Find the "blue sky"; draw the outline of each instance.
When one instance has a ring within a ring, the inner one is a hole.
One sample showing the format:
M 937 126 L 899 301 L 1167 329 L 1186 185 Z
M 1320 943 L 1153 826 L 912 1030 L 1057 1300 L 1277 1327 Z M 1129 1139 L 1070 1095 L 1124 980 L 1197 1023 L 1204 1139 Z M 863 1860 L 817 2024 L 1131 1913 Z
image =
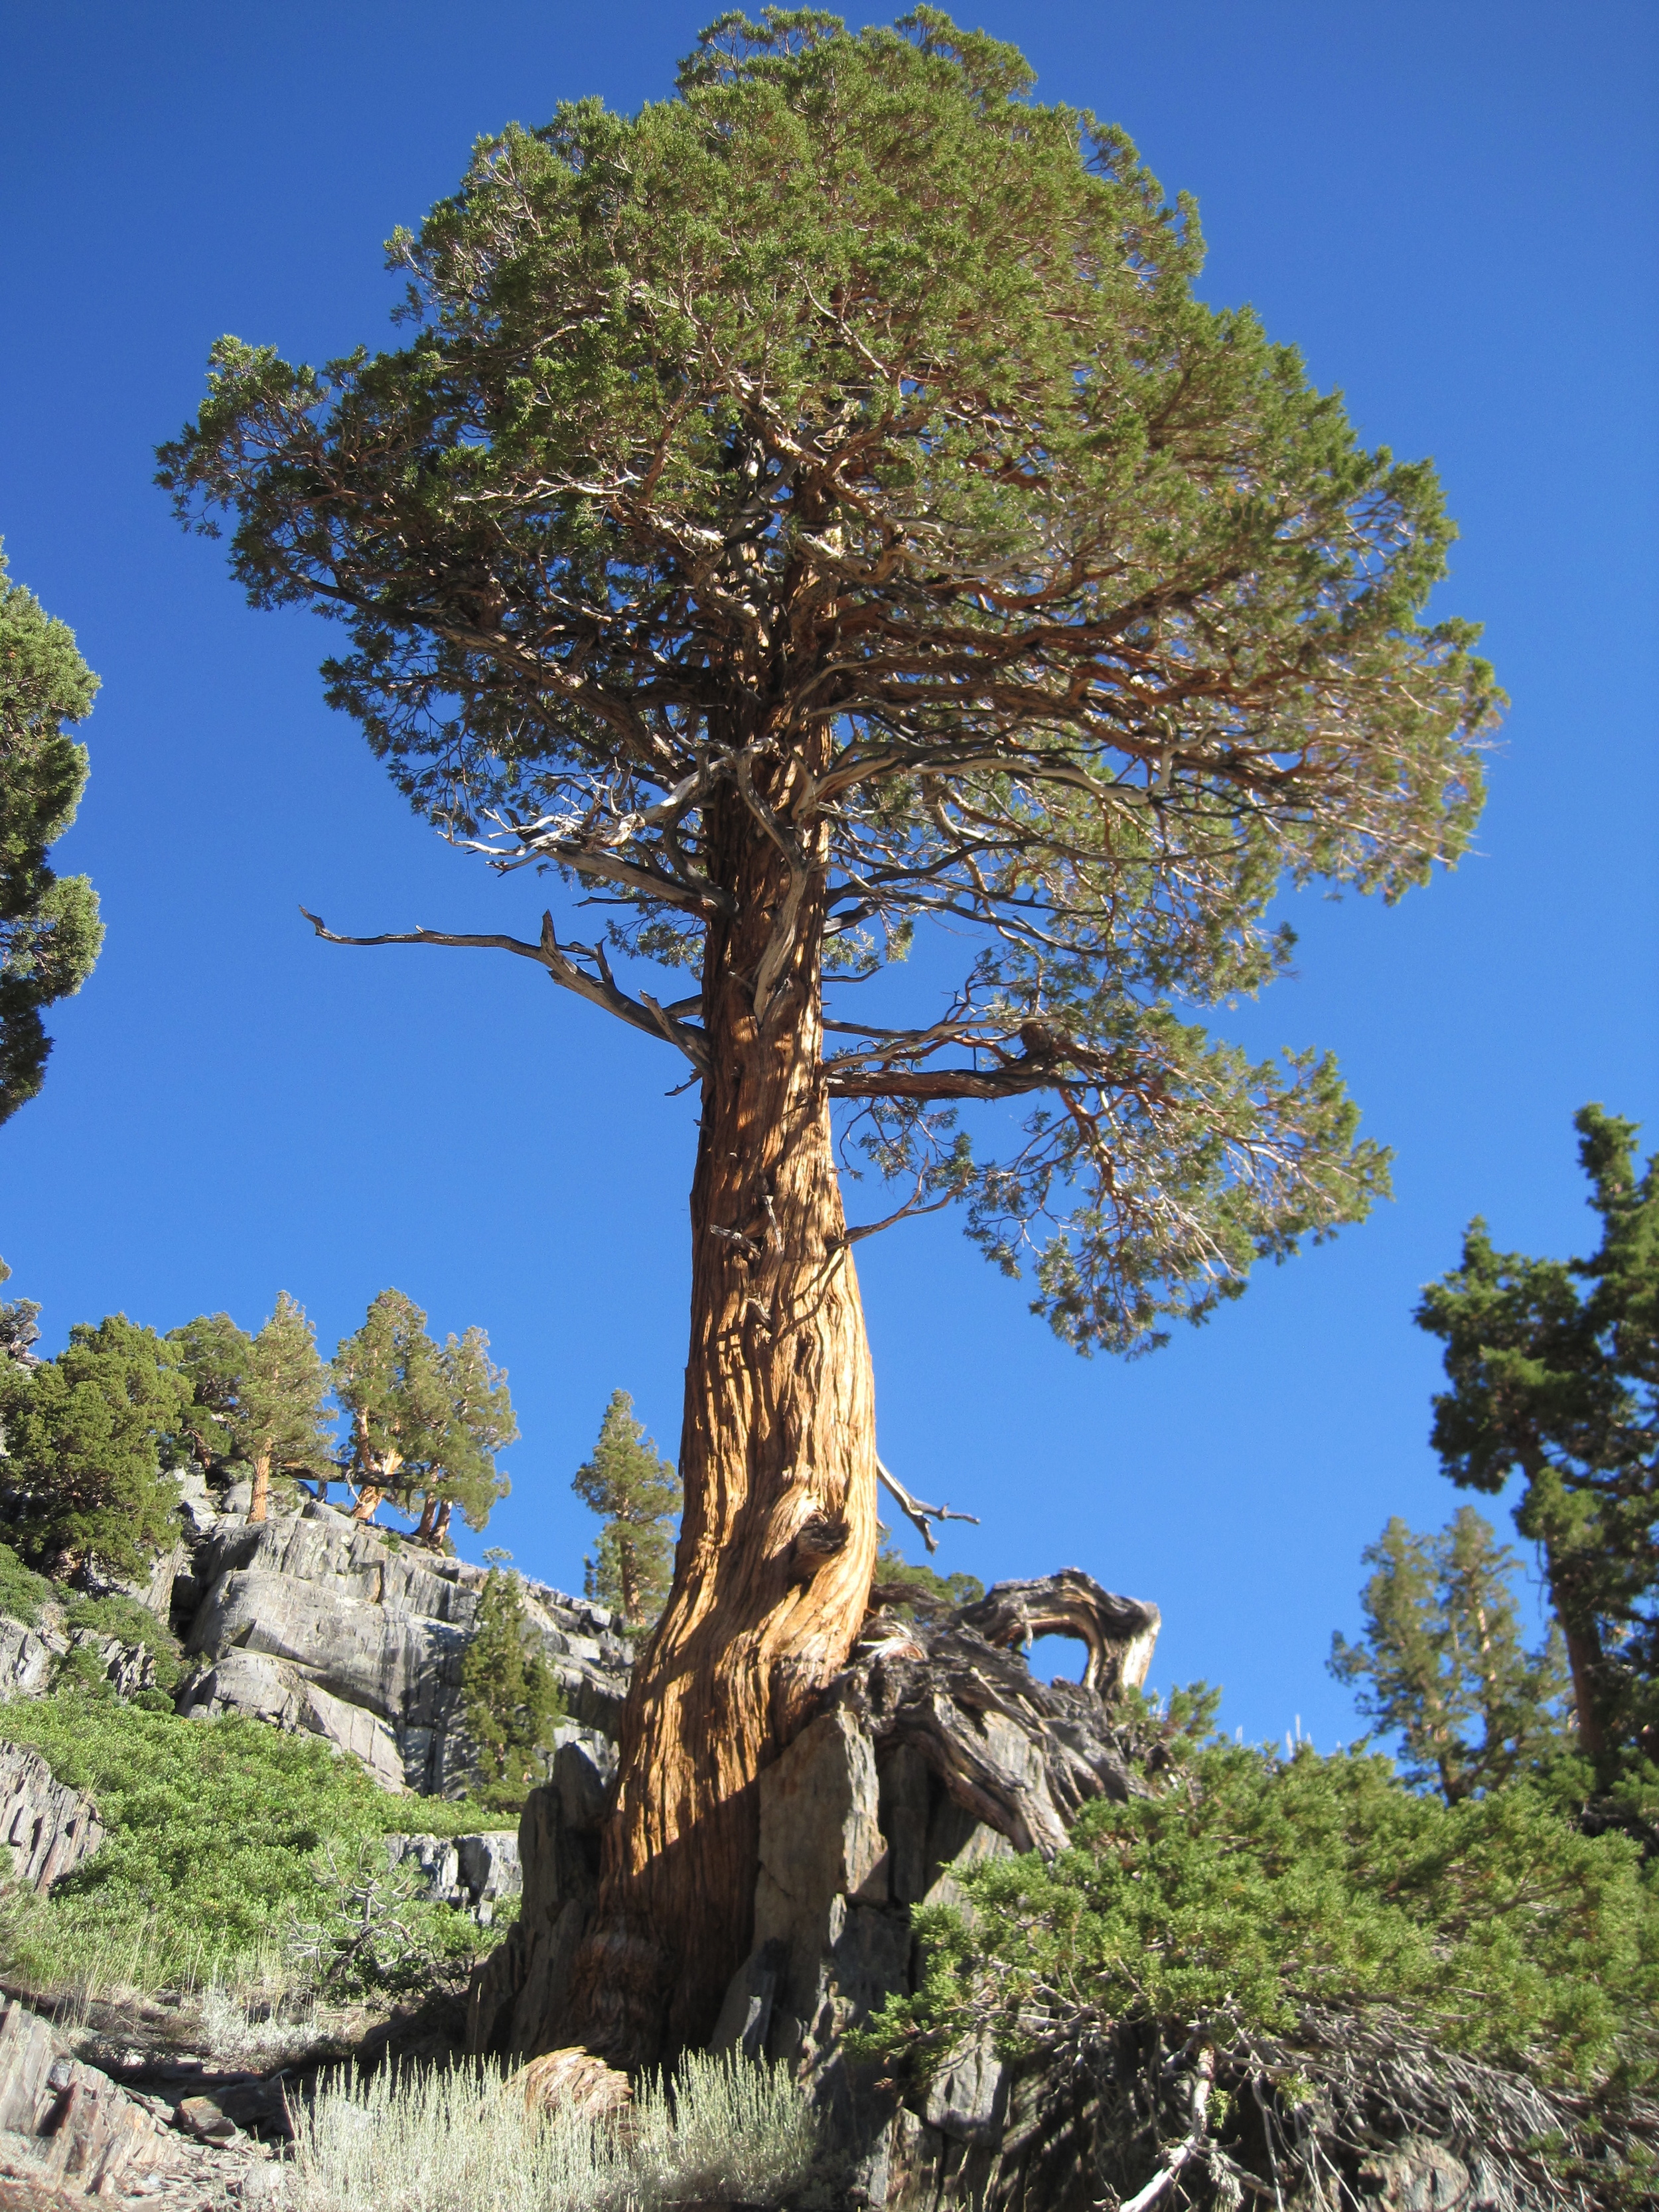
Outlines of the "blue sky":
M 340 928 L 525 928 L 538 895 L 447 852 L 405 811 L 353 728 L 320 704 L 321 626 L 246 611 L 215 546 L 179 534 L 150 482 L 151 451 L 198 404 L 207 345 L 226 330 L 310 359 L 388 337 L 380 241 L 453 185 L 475 136 L 591 92 L 624 109 L 664 92 L 705 15 L 699 6 L 418 1 L 140 7 L 55 3 L 8 11 L 0 131 L 8 242 L 0 287 L 0 526 L 14 573 L 75 628 L 105 687 L 90 726 L 94 781 L 60 862 L 93 874 L 109 927 L 98 972 L 53 1023 L 58 1040 L 44 1096 L 0 1132 L 0 1244 L 56 1346 L 72 1321 L 119 1309 L 163 1328 L 219 1307 L 256 1326 L 283 1286 L 307 1304 L 327 1349 L 387 1282 L 420 1299 L 440 1329 L 485 1325 L 521 1412 L 513 1494 L 485 1535 L 556 1583 L 574 1583 L 591 1523 L 568 1487 L 613 1387 L 627 1387 L 665 1449 L 678 1441 L 694 1109 L 669 1058 L 507 961 L 460 953 L 353 953 L 319 945 L 297 913 L 301 900 Z M 1335 1244 L 1260 1277 L 1241 1304 L 1133 1367 L 1065 1352 L 942 1216 L 861 1245 L 884 1457 L 919 1490 L 980 1513 L 940 1559 L 991 1579 L 1075 1564 L 1164 1608 L 1156 1679 L 1221 1681 L 1229 1727 L 1351 1736 L 1349 1696 L 1322 1669 L 1333 1627 L 1354 1627 L 1360 1550 L 1392 1512 L 1437 1526 L 1455 1505 L 1425 1446 L 1437 1349 L 1409 1321 L 1418 1287 L 1455 1261 L 1462 1224 L 1483 1211 L 1504 1245 L 1565 1253 L 1589 1241 L 1569 1117 L 1590 1097 L 1659 1128 L 1655 668 L 1656 18 L 1644 6 L 1384 1 L 1363 11 L 1291 0 L 976 9 L 969 18 L 1024 46 L 1047 95 L 1085 103 L 1128 128 L 1165 185 L 1197 193 L 1210 246 L 1206 296 L 1252 303 L 1377 443 L 1437 460 L 1463 532 L 1438 607 L 1477 618 L 1513 702 L 1474 857 L 1396 909 L 1299 899 L 1300 969 L 1231 1025 L 1255 1049 L 1316 1042 L 1338 1051 L 1372 1133 L 1396 1147 L 1396 1203 Z

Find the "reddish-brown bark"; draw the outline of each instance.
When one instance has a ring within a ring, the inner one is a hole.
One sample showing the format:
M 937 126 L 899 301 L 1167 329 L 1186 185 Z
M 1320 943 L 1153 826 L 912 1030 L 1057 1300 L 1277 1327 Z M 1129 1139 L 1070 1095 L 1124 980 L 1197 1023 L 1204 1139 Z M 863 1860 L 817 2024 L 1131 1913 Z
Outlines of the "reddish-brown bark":
M 655 2059 L 705 2035 L 750 1942 L 757 1855 L 757 1777 L 803 1723 L 816 1690 L 844 1664 L 864 1615 L 876 1549 L 874 1382 L 835 1167 L 821 1054 L 822 864 L 813 854 L 786 968 L 758 1020 L 753 988 L 791 889 L 790 867 L 734 794 L 711 826 L 711 873 L 733 893 L 736 920 L 712 923 L 706 945 L 703 1006 L 709 1058 L 692 1196 L 692 1311 L 680 1462 L 685 1502 L 671 1598 L 636 1674 L 622 1727 L 620 1799 L 605 1838 L 601 1893 L 559 2036 L 633 2063 Z

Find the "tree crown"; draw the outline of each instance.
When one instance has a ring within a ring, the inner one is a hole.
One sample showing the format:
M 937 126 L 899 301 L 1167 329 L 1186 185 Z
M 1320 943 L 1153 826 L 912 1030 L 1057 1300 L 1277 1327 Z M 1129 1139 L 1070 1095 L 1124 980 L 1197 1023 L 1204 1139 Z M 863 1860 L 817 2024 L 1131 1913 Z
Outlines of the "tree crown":
M 69 1344 L 55 1359 L 40 1364 L 15 1383 L 5 1420 L 9 1480 L 18 1486 L 13 1506 L 18 1540 L 27 1555 L 64 1574 L 85 1569 L 127 1577 L 142 1572 L 173 1530 L 178 1497 L 176 1481 L 161 1466 L 162 1446 L 179 1432 L 191 1392 L 175 1346 L 118 1314 L 71 1328 Z
M 630 1394 L 619 1389 L 610 1399 L 592 1458 L 578 1469 L 571 1486 L 604 1522 L 593 1555 L 586 1561 L 585 1595 L 617 1607 L 629 1622 L 653 1621 L 667 1597 L 671 1579 L 674 1517 L 683 1504 L 682 1490 L 672 1461 L 661 1457 L 633 1413 Z
M 708 1067 L 702 1000 L 622 988 L 609 954 L 687 964 L 737 896 L 720 859 L 729 823 L 777 853 L 783 881 L 749 993 L 764 1026 L 809 914 L 822 915 L 825 977 L 850 984 L 904 954 L 919 924 L 969 951 L 944 1006 L 908 1027 L 872 1020 L 867 994 L 835 993 L 824 1076 L 879 1173 L 915 1181 L 914 1205 L 966 1198 L 971 1233 L 1011 1272 L 1035 1255 L 1041 1308 L 1070 1341 L 1133 1348 L 1239 1289 L 1250 1262 L 1362 1214 L 1387 1177 L 1328 1060 L 1255 1066 L 1182 1018 L 1182 1007 L 1256 989 L 1289 957 L 1267 908 L 1280 884 L 1326 878 L 1395 896 L 1465 846 L 1480 797 L 1476 749 L 1498 697 L 1467 624 L 1421 623 L 1452 535 L 1431 468 L 1360 448 L 1341 409 L 1248 313 L 1211 310 L 1193 295 L 1202 249 L 1191 202 L 1168 203 L 1123 135 L 1078 108 L 1037 104 L 1019 54 L 927 9 L 856 35 L 817 9 L 721 17 L 683 69 L 677 97 L 623 118 L 587 100 L 481 144 L 459 191 L 390 249 L 409 279 L 410 343 L 308 369 L 230 339 L 216 348 L 206 405 L 161 463 L 185 514 L 236 517 L 233 565 L 256 604 L 306 601 L 343 622 L 352 645 L 325 673 L 419 812 L 502 870 L 553 870 L 613 914 L 595 945 L 415 932 L 406 941 L 497 944 Z M 951 1119 L 962 1102 L 1038 1101 L 1001 1157 L 977 1158 Z
M 350 1454 L 359 1480 L 405 1504 L 414 1498 L 436 1498 L 460 1506 L 470 1527 L 483 1528 L 491 1509 L 510 1490 L 508 1477 L 495 1466 L 495 1455 L 518 1435 L 504 1372 L 489 1362 L 487 1336 L 476 1327 L 440 1347 L 426 1331 L 426 1314 L 402 1292 L 388 1288 L 370 1304 L 363 1327 L 339 1345 L 331 1369 L 334 1390 L 352 1420 Z
M 39 1091 L 50 1048 L 40 1009 L 79 989 L 95 962 L 103 939 L 96 896 L 85 876 L 59 878 L 46 862 L 47 851 L 72 823 L 89 774 L 87 751 L 64 727 L 86 719 L 99 686 L 67 626 L 46 615 L 31 592 L 9 581 L 4 554 L 0 550 L 0 1121 Z
M 1561 1703 L 1566 1682 L 1559 1631 L 1534 1654 L 1524 1648 L 1512 1585 L 1518 1562 L 1481 1515 L 1466 1505 L 1443 1531 L 1425 1538 L 1395 1517 L 1362 1556 L 1374 1571 L 1361 1593 L 1365 1631 L 1358 1644 L 1334 1636 L 1329 1669 L 1339 1679 L 1361 1685 L 1355 1702 L 1379 1733 L 1402 1740 L 1405 1778 L 1414 1786 L 1433 1784 L 1452 1804 L 1498 1786 L 1565 1745 Z

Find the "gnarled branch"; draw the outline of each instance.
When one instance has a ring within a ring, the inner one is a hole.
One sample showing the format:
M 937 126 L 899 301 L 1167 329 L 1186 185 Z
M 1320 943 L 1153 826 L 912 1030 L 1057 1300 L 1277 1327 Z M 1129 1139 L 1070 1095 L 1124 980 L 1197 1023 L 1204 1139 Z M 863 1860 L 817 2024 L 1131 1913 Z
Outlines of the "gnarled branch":
M 708 1073 L 708 1051 L 704 1031 L 676 1018 L 653 1001 L 640 1002 L 629 997 L 616 983 L 601 961 L 601 973 L 592 975 L 569 956 L 587 948 L 558 946 L 550 913 L 544 915 L 541 940 L 536 945 L 501 933 L 453 933 L 421 929 L 361 937 L 343 935 L 331 931 L 319 916 L 301 907 L 319 936 L 333 944 L 357 946 L 410 945 L 502 950 L 543 965 L 553 981 L 654 1039 L 672 1042 L 702 1075 Z

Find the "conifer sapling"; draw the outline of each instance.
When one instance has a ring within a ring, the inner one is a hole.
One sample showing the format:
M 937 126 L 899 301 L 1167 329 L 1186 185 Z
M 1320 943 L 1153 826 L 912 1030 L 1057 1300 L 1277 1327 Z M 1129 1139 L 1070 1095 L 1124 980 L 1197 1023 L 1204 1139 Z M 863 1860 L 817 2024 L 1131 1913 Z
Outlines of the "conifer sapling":
M 467 1728 L 476 1744 L 481 1782 L 476 1794 L 495 1810 L 516 1810 L 544 1774 L 554 1729 L 565 1708 L 548 1659 L 537 1646 L 525 1613 L 519 1577 L 501 1565 L 492 1565 L 480 1597 L 474 1632 L 461 1662 L 461 1682 Z
M 585 1595 L 617 1608 L 632 1626 L 652 1626 L 663 1608 L 672 1578 L 674 1520 L 683 1499 L 672 1462 L 660 1457 L 633 1414 L 630 1394 L 619 1389 L 610 1398 L 592 1457 L 578 1470 L 572 1486 L 604 1522 L 592 1555 L 585 1560 Z

